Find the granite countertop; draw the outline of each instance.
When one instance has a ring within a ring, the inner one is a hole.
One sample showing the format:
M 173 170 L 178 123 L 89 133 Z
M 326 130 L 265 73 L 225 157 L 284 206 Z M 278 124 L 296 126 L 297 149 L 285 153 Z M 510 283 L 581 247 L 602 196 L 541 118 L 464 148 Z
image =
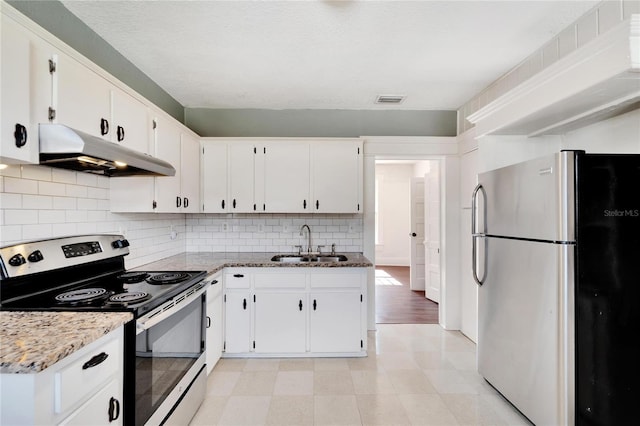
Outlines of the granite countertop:
M 339 253 L 345 255 L 348 260 L 340 262 L 314 262 L 286 263 L 271 261 L 272 256 L 283 253 L 263 253 L 249 252 L 245 253 L 195 252 L 187 252 L 149 263 L 134 269 L 150 271 L 175 270 L 203 270 L 211 274 L 219 271 L 226 267 L 301 267 L 305 268 L 368 267 L 373 266 L 372 262 L 360 253 Z
M 1 311 L 0 316 L 0 373 L 38 373 L 78 350 L 133 319 L 133 314 L 125 312 L 43 312 L 37 311 L 19 312 Z

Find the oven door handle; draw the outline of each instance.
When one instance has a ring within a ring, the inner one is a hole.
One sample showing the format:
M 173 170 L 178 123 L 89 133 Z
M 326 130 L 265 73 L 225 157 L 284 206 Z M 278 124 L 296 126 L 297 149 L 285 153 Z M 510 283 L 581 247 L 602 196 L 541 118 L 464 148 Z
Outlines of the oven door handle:
M 140 334 L 189 305 L 191 301 L 192 301 L 204 294 L 207 289 L 207 283 L 202 282 L 196 285 L 202 285 L 196 291 L 183 297 L 182 294 L 178 295 L 149 313 L 137 319 L 136 324 L 136 334 Z M 188 289 L 185 293 L 189 293 Z

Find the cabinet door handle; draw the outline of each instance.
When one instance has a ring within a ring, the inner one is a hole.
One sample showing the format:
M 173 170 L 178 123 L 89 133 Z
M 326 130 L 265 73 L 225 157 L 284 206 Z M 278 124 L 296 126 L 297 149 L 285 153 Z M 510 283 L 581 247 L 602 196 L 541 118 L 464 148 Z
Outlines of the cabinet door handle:
M 184 197 L 183 202 L 183 207 L 186 208 L 188 207 L 189 201 L 187 197 Z
M 316 209 L 319 209 L 319 200 L 317 200 L 316 203 Z
M 245 276 L 242 274 L 234 274 L 233 277 L 238 278 L 242 278 Z
M 181 207 L 182 202 L 182 198 L 178 196 L 177 195 L 176 202 L 176 207 Z
M 307 205 L 306 199 L 304 200 L 303 201 L 303 208 L 306 209 Z
M 315 311 L 317 307 L 317 303 L 316 299 L 314 299 L 313 304 L 313 310 Z
M 20 148 L 27 144 L 27 131 L 26 127 L 16 122 L 14 135 L 15 139 L 15 143 L 16 147 Z
M 247 301 L 245 297 L 243 300 L 243 309 L 246 310 L 247 308 Z
M 233 199 L 232 205 L 235 210 L 236 207 L 236 199 Z
M 299 304 L 298 307 L 299 305 L 299 310 L 302 311 L 303 306 L 302 301 L 303 300 L 299 300 Z
M 225 209 L 225 200 L 222 200 L 221 205 L 222 209 Z
M 115 398 L 111 397 L 109 403 L 109 408 L 108 412 L 109 418 L 109 422 L 111 422 L 119 418 L 120 412 L 120 405 L 119 401 Z
M 82 369 L 85 370 L 96 366 L 100 364 L 105 361 L 108 357 L 109 356 L 107 353 L 103 352 L 97 355 L 96 355 L 90 359 L 90 360 L 83 364 Z
M 117 126 L 117 140 L 120 142 L 124 140 L 125 136 L 125 131 L 123 127 L 119 126 Z
M 102 118 L 100 123 L 101 135 L 105 136 L 104 135 L 108 134 L 109 130 L 109 123 L 107 119 Z
M 207 319 L 207 323 L 206 328 L 210 328 L 211 324 L 211 319 L 208 315 L 206 318 Z

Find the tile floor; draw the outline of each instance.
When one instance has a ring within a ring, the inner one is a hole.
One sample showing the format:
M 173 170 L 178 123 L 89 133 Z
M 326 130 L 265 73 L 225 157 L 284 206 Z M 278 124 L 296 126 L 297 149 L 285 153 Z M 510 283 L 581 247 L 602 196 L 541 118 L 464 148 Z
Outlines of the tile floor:
M 222 359 L 209 376 L 207 396 L 190 425 L 466 425 L 531 425 L 528 421 L 520 414 L 477 374 L 475 364 L 475 344 L 458 332 L 445 331 L 438 324 L 378 324 L 378 331 L 369 333 L 369 356 L 364 358 L 240 359 Z

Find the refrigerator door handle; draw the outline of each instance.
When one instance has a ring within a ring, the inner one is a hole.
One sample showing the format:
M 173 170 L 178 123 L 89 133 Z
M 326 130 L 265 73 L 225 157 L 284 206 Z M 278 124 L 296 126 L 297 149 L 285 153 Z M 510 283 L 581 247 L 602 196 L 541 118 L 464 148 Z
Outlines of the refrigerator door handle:
M 472 236 L 472 269 L 474 281 L 479 285 L 483 284 L 486 277 L 486 267 L 487 263 L 486 256 L 486 246 L 487 242 L 486 238 L 484 239 L 485 245 L 485 251 L 484 266 L 485 266 L 482 277 L 479 278 L 477 264 L 477 242 L 478 238 L 484 238 L 484 233 L 486 230 L 486 202 L 484 203 L 483 220 L 483 233 L 478 233 L 477 213 L 478 193 L 482 191 L 482 196 L 486 201 L 486 193 L 481 183 L 474 188 L 472 195 L 471 214 L 472 222 L 471 226 Z

